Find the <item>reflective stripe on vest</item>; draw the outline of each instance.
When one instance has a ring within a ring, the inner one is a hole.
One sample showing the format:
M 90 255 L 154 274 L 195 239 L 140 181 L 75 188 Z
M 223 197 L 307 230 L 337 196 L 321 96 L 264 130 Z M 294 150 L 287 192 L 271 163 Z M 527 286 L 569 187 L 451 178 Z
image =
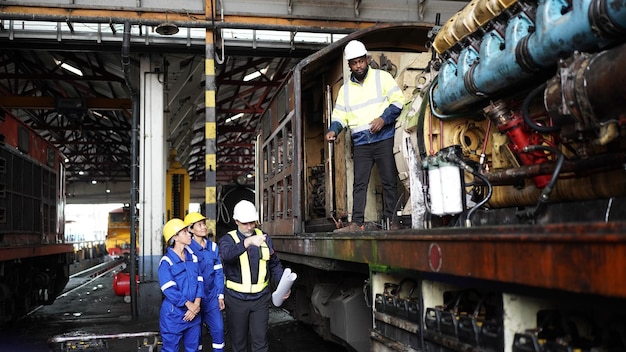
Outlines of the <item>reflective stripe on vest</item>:
M 226 287 L 235 291 L 243 293 L 257 293 L 262 291 L 269 284 L 269 280 L 266 280 L 267 272 L 267 267 L 266 263 L 270 257 L 270 253 L 269 248 L 265 242 L 261 246 L 261 256 L 259 264 L 258 277 L 256 281 L 258 283 L 252 283 L 250 263 L 247 250 L 239 256 L 239 259 L 241 271 L 241 278 L 242 282 L 238 283 L 230 280 L 226 280 Z M 235 230 L 228 233 L 233 239 L 236 245 L 241 241 L 240 240 Z M 262 233 L 261 229 L 255 229 L 255 235 L 263 234 Z
M 356 121 L 360 124 L 350 126 L 350 133 L 352 134 L 370 129 L 371 117 L 370 119 L 371 112 L 378 116 L 385 110 L 379 111 L 388 98 L 383 95 L 380 73 L 380 70 L 371 70 L 370 73 L 366 79 L 374 81 L 375 94 L 364 94 L 362 91 L 357 94 L 357 98 L 350 99 L 351 91 L 354 96 L 354 88 L 350 89 L 351 81 L 344 85 L 344 102 L 346 106 L 346 113 L 352 114 L 354 116 L 349 120 Z M 367 110 L 370 115 L 366 114 L 354 113 L 360 110 Z M 367 100 L 361 101 L 357 99 L 365 96 Z

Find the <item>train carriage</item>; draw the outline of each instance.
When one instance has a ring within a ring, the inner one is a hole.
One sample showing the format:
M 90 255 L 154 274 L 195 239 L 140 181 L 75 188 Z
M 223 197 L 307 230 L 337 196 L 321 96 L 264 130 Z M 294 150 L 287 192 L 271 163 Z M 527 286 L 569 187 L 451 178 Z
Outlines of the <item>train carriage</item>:
M 626 170 L 626 125 L 623 115 L 626 47 L 621 34 L 626 27 L 626 11 L 601 1 L 547 2 L 512 2 L 474 1 L 441 27 L 428 24 L 383 24 L 359 31 L 303 60 L 291 73 L 261 119 L 257 141 L 257 197 L 263 229 L 271 234 L 280 257 L 299 274 L 292 300 L 287 303 L 294 316 L 314 327 L 320 335 L 359 351 L 523 351 L 626 350 L 626 284 Z M 337 92 L 349 72 L 342 54 L 343 47 L 351 38 L 364 41 L 374 66 L 388 70 L 404 91 L 408 101 L 396 125 L 395 147 L 398 172 L 397 220 L 401 229 L 391 231 L 382 220 L 381 181 L 371 177 L 366 210 L 367 231 L 337 234 L 332 231 L 351 219 L 352 165 L 349 133 L 342 133 L 336 143 L 328 144 L 324 138 Z
M 73 253 L 73 245 L 64 243 L 64 221 L 65 185 L 63 157 L 54 146 L 50 144 L 8 112 L 1 112 L 0 117 L 0 325 L 22 316 L 30 309 L 40 304 L 51 304 L 62 291 L 69 279 L 69 266 Z

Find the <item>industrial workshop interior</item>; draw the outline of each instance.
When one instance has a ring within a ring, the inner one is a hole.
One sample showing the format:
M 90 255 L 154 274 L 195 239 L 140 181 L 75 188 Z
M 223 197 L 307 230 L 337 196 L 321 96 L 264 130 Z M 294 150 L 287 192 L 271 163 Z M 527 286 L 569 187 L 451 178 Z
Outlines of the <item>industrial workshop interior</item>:
M 212 351 L 327 352 L 625 352 L 626 346 L 626 106 L 626 3 L 622 0 L 326 0 L 115 0 L 103 3 L 83 0 L 0 0 L 0 351 Z

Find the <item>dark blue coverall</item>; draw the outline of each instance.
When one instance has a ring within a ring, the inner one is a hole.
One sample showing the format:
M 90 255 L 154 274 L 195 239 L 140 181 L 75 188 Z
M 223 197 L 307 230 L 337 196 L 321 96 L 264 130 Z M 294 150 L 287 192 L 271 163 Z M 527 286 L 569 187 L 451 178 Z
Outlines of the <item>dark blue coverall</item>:
M 200 272 L 204 280 L 204 290 L 206 296 L 201 303 L 201 311 L 202 321 L 207 324 L 210 332 L 212 343 L 212 347 L 215 352 L 219 352 L 223 351 L 225 345 L 224 340 L 224 325 L 222 317 L 222 313 L 219 308 L 218 298 L 224 298 L 224 276 L 221 261 L 217 244 L 209 240 L 205 240 L 206 247 L 204 247 L 194 240 L 190 246 L 198 257 L 199 261 Z M 200 339 L 200 345 L 202 345 L 202 336 Z
M 181 260 L 171 247 L 168 247 L 166 254 L 161 258 L 158 270 L 159 282 L 161 290 L 164 295 L 160 313 L 160 330 L 163 344 L 161 352 L 179 352 L 179 347 L 182 340 L 186 352 L 196 352 L 201 333 L 201 318 L 197 317 L 190 321 L 184 321 L 183 318 L 188 309 L 184 304 L 188 301 L 193 302 L 197 297 L 204 298 L 203 279 L 199 272 L 198 258 L 189 247 L 185 247 L 185 261 Z

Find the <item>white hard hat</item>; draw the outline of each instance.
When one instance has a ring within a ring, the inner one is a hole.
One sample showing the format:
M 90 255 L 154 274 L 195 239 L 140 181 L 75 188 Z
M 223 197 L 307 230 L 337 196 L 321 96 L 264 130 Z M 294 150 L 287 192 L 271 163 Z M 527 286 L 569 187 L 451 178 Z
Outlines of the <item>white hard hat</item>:
M 246 200 L 242 200 L 235 205 L 233 212 L 233 219 L 239 221 L 243 223 L 248 223 L 258 221 L 258 213 L 254 204 Z
M 345 46 L 344 50 L 345 60 L 349 60 L 367 55 L 367 50 L 362 42 L 356 40 L 352 40 Z

